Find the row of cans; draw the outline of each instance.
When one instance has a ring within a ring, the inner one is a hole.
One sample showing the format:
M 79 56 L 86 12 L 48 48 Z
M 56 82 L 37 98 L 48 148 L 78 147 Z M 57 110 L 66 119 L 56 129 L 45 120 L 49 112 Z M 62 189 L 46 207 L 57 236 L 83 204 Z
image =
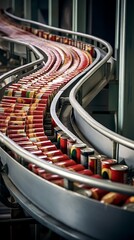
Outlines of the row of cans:
M 88 168 L 95 173 L 100 174 L 104 179 L 108 179 L 112 181 L 123 183 L 127 184 L 128 182 L 128 173 L 129 169 L 127 165 L 121 164 L 118 163 L 116 159 L 110 159 L 106 156 L 102 155 L 93 155 L 95 156 L 90 156 L 88 160 Z
M 81 163 L 84 167 L 91 170 L 94 174 L 98 174 L 102 176 L 105 179 L 109 179 L 112 181 L 128 184 L 128 172 L 129 171 L 128 166 L 123 164 L 119 164 L 116 159 L 109 159 L 107 156 L 103 155 L 96 155 L 94 149 L 86 146 L 86 144 L 82 143 L 77 143 L 75 139 L 70 139 L 59 127 L 55 127 L 54 132 L 55 130 L 55 137 L 57 141 L 57 146 L 66 154 L 72 159 L 76 161 L 77 163 Z
M 32 33 L 40 37 L 48 40 L 55 41 L 69 45 L 77 47 L 77 48 L 90 51 L 90 52 L 93 57 L 93 51 L 94 49 L 92 45 L 91 47 L 91 45 L 81 41 L 78 41 L 78 40 L 66 37 L 52 34 L 48 32 L 44 32 L 43 30 L 35 29 L 28 26 L 22 26 L 22 30 L 23 29 Z

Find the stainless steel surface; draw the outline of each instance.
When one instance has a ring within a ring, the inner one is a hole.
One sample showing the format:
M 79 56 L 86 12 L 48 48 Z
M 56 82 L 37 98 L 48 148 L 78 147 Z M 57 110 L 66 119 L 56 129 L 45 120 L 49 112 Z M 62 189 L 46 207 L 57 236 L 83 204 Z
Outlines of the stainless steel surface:
M 40 208 L 44 212 L 72 228 L 91 237 L 101 240 L 107 240 L 107 236 L 109 236 L 109 240 L 116 239 L 125 239 L 134 235 L 133 220 L 133 212 L 126 211 L 121 208 L 114 206 L 100 203 L 100 202 L 86 197 L 74 192 L 67 190 L 49 182 L 36 175 L 25 168 L 18 163 L 9 156 L 3 151 L 1 151 L 2 160 L 3 164 L 6 163 L 8 164 L 8 175 L 11 180 L 17 188 L 32 204 Z M 117 228 L 116 228 L 118 224 L 118 227 L 127 226 L 127 228 L 124 228 L 119 232 Z M 113 232 L 113 226 L 116 229 Z M 127 223 L 129 218 L 129 224 Z M 109 221 L 109 224 L 106 222 Z M 25 204 L 27 205 L 27 201 Z

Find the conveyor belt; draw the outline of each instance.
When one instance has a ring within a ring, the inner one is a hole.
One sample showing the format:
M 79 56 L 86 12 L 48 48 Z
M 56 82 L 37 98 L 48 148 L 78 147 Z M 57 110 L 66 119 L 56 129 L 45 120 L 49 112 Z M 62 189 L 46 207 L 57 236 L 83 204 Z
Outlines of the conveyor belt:
M 22 206 L 34 217 L 43 224 L 48 226 L 67 238 L 76 239 L 96 239 L 107 240 L 107 236 L 111 239 L 120 239 L 133 238 L 134 234 L 133 221 L 133 212 L 124 209 L 124 205 L 131 195 L 133 195 L 133 187 L 126 184 L 119 183 L 115 183 L 102 179 L 101 175 L 95 175 L 91 170 L 86 168 L 82 163 L 79 155 L 71 155 L 71 150 L 68 155 L 67 149 L 62 148 L 54 134 L 57 126 L 65 133 L 79 144 L 83 144 L 83 142 L 66 128 L 55 115 L 62 109 L 62 103 L 63 97 L 67 97 L 70 90 L 81 77 L 87 74 L 87 70 L 94 66 L 94 57 L 94 52 L 94 47 L 88 44 L 44 32 L 24 27 L 21 30 L 18 25 L 12 23 L 12 32 L 11 29 L 11 23 L 3 14 L 0 26 L 0 30 L 11 38 L 15 38 L 19 41 L 23 41 L 27 43 L 35 46 L 47 55 L 47 57 L 42 67 L 37 71 L 20 79 L 6 88 L 1 103 L 1 130 L 5 135 L 1 134 L 1 160 L 6 174 L 5 181 L 10 191 Z M 105 66 L 101 63 L 101 78 L 96 71 L 92 82 L 85 89 L 83 98 L 98 84 L 102 83 L 102 88 L 108 81 L 107 74 L 104 70 L 111 55 L 104 54 L 105 62 Z M 122 199 L 118 203 L 106 204 L 101 201 L 103 197 L 111 191 L 116 193 Z M 63 156 L 62 161 L 58 162 L 52 155 L 56 155 L 56 157 Z M 127 228 L 119 230 L 122 226 L 127 225 L 128 219 L 130 223 Z M 81 101 L 81 91 L 76 97 Z M 95 194 L 95 189 L 98 189 L 100 195 Z M 64 169 L 60 167 L 64 159 Z M 94 149 L 89 148 L 93 155 L 94 157 Z M 106 223 L 110 215 L 109 225 Z M 58 222 L 62 222 L 59 229 Z M 34 36 L 33 33 L 40 36 L 41 37 Z M 70 228 L 71 234 L 67 233 Z M 48 222 L 48 215 L 51 219 Z M 49 122 L 49 127 L 45 124 Z M 50 106 L 52 115 L 50 115 Z M 117 219 L 119 215 L 121 220 Z M 93 178 L 98 176 L 99 179 Z M 30 210 L 32 205 L 33 211 Z M 97 60 L 101 60 L 100 56 Z M 53 152 L 49 151 L 53 148 Z M 43 212 L 43 216 L 39 215 Z M 105 219 L 103 217 L 105 211 Z M 24 29 L 29 31 L 28 33 Z

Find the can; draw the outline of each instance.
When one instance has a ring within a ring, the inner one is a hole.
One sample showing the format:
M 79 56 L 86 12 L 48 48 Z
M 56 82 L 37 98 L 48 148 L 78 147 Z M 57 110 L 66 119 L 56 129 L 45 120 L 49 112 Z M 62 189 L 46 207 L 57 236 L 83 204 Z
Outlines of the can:
M 110 179 L 111 174 L 111 170 L 110 167 L 116 164 L 117 164 L 117 160 L 115 159 L 108 159 L 103 161 L 102 160 L 101 167 L 101 174 L 104 179 Z
M 58 162 L 55 162 L 55 166 L 56 165 L 63 168 L 69 167 L 77 164 L 76 163 L 74 160 L 70 159 L 66 159 L 66 160 Z
M 53 143 L 49 140 L 46 140 L 47 137 L 44 135 L 45 136 L 37 137 L 30 137 L 29 140 L 36 143 L 37 142 L 39 142 L 46 141 L 46 145 L 49 145 Z
M 114 192 L 110 192 L 106 194 L 101 198 L 101 202 L 107 204 L 111 204 L 121 206 L 123 205 L 128 197 L 127 195 L 122 194 Z
M 35 134 L 39 133 L 40 134 L 41 133 L 42 135 L 42 132 L 44 136 L 44 129 L 42 128 L 30 128 L 32 129 L 28 128 L 30 129 L 26 129 L 26 133 L 28 134 L 33 133 L 37 133 Z M 42 136 L 41 134 L 40 136 Z M 37 135 L 36 134 L 36 136 L 37 136 Z M 39 136 L 39 135 L 38 134 L 38 136 Z
M 110 167 L 111 173 L 111 178 L 110 176 L 111 181 L 123 183 L 127 184 L 125 183 L 127 183 L 128 167 L 129 166 L 125 165 L 118 164 Z
M 47 180 L 52 182 L 56 180 L 59 180 L 64 179 L 62 177 L 56 174 L 47 174 L 47 176 L 43 178 L 45 178 Z
M 93 173 L 94 174 L 98 173 L 97 172 L 97 157 L 93 156 L 89 156 L 88 159 L 88 167 Z
M 62 151 L 58 149 L 56 150 L 45 152 L 45 153 L 48 158 L 54 156 L 58 156 L 64 154 L 61 152 Z
M 64 134 L 60 136 L 60 147 L 61 151 L 65 154 L 67 154 L 67 142 L 68 136 L 65 134 Z
M 49 156 L 49 160 L 53 162 L 51 163 L 55 163 L 67 160 L 69 160 L 69 159 L 68 155 L 64 154 L 56 156 L 50 157 Z M 62 165 L 62 164 L 61 163 L 61 165 Z
M 32 143 L 35 145 L 39 148 L 40 147 L 46 146 L 48 143 L 48 137 L 46 136 L 43 137 L 46 138 L 44 141 L 40 141 Z
M 25 146 L 29 145 L 32 146 L 34 144 L 30 141 L 20 141 L 16 143 L 18 144 L 18 145 L 22 147 Z
M 45 170 L 39 167 L 36 169 L 36 171 L 37 175 L 41 176 L 41 174 L 45 173 Z
M 37 156 L 42 156 L 42 151 L 37 149 L 35 149 L 33 148 L 32 150 L 32 146 L 31 148 L 27 149 L 29 148 L 25 148 L 26 150 L 33 154 Z
M 100 175 L 101 175 L 102 161 L 106 160 L 107 158 L 108 160 L 108 157 L 104 155 L 96 155 L 97 159 L 96 173 Z
M 92 194 L 92 198 L 97 200 L 101 200 L 103 196 L 104 196 L 109 192 L 103 189 L 97 188 L 92 188 L 90 189 Z
M 18 129 L 20 130 L 16 129 L 7 129 L 7 135 L 12 134 L 16 134 L 25 133 L 25 129 Z
M 32 103 L 33 98 L 27 98 L 21 97 L 17 97 L 16 102 L 19 103 L 29 104 Z
M 56 139 L 57 141 L 56 145 L 58 146 L 56 147 L 60 149 L 60 139 L 61 137 L 64 133 L 64 131 L 60 130 L 62 131 L 58 131 L 57 134 L 57 139 Z
M 20 138 L 16 137 L 18 138 L 14 137 L 16 138 L 10 138 L 15 142 L 28 141 L 30 139 L 27 137 L 18 137 Z
M 43 153 L 54 150 L 56 150 L 58 148 L 54 145 L 56 144 L 50 144 L 52 145 L 43 146 L 39 148 Z
M 60 130 L 61 132 L 61 128 L 57 126 L 58 127 L 54 127 L 54 141 L 57 141 L 57 134 Z
M 59 179 L 51 180 L 51 182 L 61 187 L 64 187 L 64 179 L 62 178 Z
M 71 149 L 74 143 L 75 145 L 76 141 L 77 140 L 70 138 L 68 138 L 67 141 L 67 154 L 70 158 L 71 156 Z
M 8 128 L 8 130 L 25 130 L 25 125 L 9 125 Z
M 134 196 L 131 196 L 127 198 L 125 202 L 125 204 L 133 203 L 134 205 Z
M 12 125 L 18 125 L 18 127 L 21 125 L 25 125 L 25 121 L 15 121 L 17 120 L 14 121 L 10 120 L 8 124 L 9 126 Z
M 86 148 L 86 144 L 82 143 L 76 143 L 78 144 L 73 144 L 71 148 L 71 158 L 77 162 L 78 163 L 80 163 L 81 151 L 83 148 Z
M 87 147 L 83 149 L 81 149 L 80 159 L 80 163 L 86 168 L 88 168 L 88 160 L 89 156 L 94 154 L 94 149 L 92 148 Z
M 28 145 L 23 146 L 24 149 L 30 152 L 35 151 L 39 150 L 38 149 L 37 146 L 33 146 L 32 144 Z
M 80 174 L 87 175 L 88 176 L 92 176 L 93 174 L 93 172 L 92 171 L 88 169 L 84 169 L 84 170 L 77 172 Z
M 27 131 L 27 129 L 33 129 L 36 128 L 34 129 L 39 128 L 43 130 L 44 130 L 43 125 L 42 123 L 37 123 L 35 124 L 26 124 L 25 126 Z
M 77 164 L 67 167 L 68 170 L 73 171 L 78 171 L 76 172 L 81 171 L 85 169 L 83 165 L 81 164 Z

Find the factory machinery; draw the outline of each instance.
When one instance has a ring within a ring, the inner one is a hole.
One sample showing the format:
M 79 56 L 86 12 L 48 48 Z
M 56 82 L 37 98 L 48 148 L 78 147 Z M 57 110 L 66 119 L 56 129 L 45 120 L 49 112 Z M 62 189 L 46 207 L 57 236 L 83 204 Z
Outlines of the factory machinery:
M 25 212 L 26 216 L 30 216 L 38 222 L 66 239 L 92 239 L 105 240 L 120 239 L 125 240 L 134 238 L 134 224 L 133 219 L 134 215 L 133 158 L 134 143 L 101 124 L 93 118 L 90 104 L 103 89 L 108 90 L 109 83 L 114 79 L 116 60 L 112 58 L 112 46 L 103 40 L 89 35 L 57 28 L 32 21 L 19 18 L 5 11 L 1 11 L 0 33 L 0 47 L 2 55 L 9 67 L 8 71 L 1 74 L 0 79 L 1 92 L 0 113 L 0 126 L 1 184 L 3 191 L 1 191 L 1 198 L 6 205 L 15 209 L 19 204 Z

